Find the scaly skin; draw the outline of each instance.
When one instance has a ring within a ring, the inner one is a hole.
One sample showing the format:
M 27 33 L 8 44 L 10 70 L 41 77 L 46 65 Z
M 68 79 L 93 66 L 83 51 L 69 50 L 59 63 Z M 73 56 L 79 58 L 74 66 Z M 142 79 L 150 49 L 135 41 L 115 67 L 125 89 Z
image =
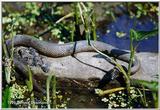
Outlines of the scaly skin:
M 86 40 L 74 42 L 63 44 L 50 43 L 45 41 L 42 41 L 33 37 L 26 35 L 17 35 L 13 37 L 13 39 L 8 39 L 6 43 L 7 43 L 8 47 L 11 47 L 12 40 L 13 40 L 13 45 L 16 46 L 23 46 L 32 47 L 39 51 L 39 53 L 43 54 L 43 55 L 55 58 L 60 57 L 62 57 L 74 54 L 74 53 L 87 52 L 91 52 L 96 51 L 90 46 L 89 46 L 87 41 Z M 121 50 L 108 44 L 98 41 L 91 41 L 92 46 L 93 45 L 99 50 L 106 53 L 111 56 L 123 61 L 129 63 L 130 55 L 130 53 L 124 50 Z M 131 75 L 137 72 L 140 68 L 140 62 L 136 55 L 134 58 L 133 64 L 131 70 Z
M 13 40 L 13 45 L 16 46 L 22 46 L 31 47 L 37 50 L 38 50 L 38 52 L 46 56 L 55 58 L 62 57 L 74 54 L 74 53 L 87 52 L 94 52 L 95 50 L 90 46 L 89 46 L 87 41 L 86 40 L 74 42 L 63 44 L 59 44 L 51 43 L 44 41 L 42 41 L 33 37 L 26 35 L 17 35 L 13 37 L 13 39 L 6 40 L 7 47 L 11 48 L 12 42 L 12 40 Z M 96 47 L 99 51 L 104 52 L 109 55 L 125 62 L 129 63 L 130 57 L 130 53 L 124 50 L 121 50 L 108 44 L 98 41 L 91 41 L 91 44 Z M 26 69 L 27 67 L 22 63 L 15 58 L 14 59 L 13 63 L 14 61 L 15 68 L 19 70 L 24 76 L 28 78 L 28 73 Z M 132 75 L 137 72 L 140 68 L 140 63 L 139 59 L 135 56 L 131 70 L 131 75 Z M 34 79 L 33 78 L 34 87 L 36 90 L 41 91 L 45 94 L 45 90 L 44 90 L 39 86 L 38 85 Z

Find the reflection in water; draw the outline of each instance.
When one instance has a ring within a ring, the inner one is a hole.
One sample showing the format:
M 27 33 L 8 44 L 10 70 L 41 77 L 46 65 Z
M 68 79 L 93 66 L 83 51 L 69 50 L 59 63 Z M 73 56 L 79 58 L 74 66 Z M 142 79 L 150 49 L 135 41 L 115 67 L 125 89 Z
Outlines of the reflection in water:
M 129 40 L 129 30 L 133 28 L 140 31 L 148 31 L 152 30 L 157 26 L 150 20 L 152 19 L 146 18 L 142 20 L 144 21 L 140 20 L 136 19 L 137 18 L 132 19 L 128 16 L 127 15 L 123 15 L 116 19 L 116 21 L 111 23 L 107 26 L 106 27 L 106 33 L 104 34 L 100 33 L 100 31 L 97 32 L 100 37 L 100 41 L 101 40 L 109 44 L 113 45 L 118 48 L 122 49 L 126 49 L 129 50 L 129 45 L 130 41 Z M 137 52 L 141 51 L 142 52 L 158 52 L 158 34 L 157 36 L 141 41 L 137 49 Z M 121 38 L 117 37 L 120 36 L 121 36 Z M 133 25 L 136 24 L 135 26 Z

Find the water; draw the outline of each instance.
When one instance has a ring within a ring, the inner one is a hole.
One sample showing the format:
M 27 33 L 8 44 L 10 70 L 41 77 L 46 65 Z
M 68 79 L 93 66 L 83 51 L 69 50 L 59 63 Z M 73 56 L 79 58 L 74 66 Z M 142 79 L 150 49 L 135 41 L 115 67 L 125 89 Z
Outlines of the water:
M 131 19 L 128 15 L 123 15 L 119 17 L 118 17 L 115 22 L 112 22 L 108 25 L 106 25 L 106 33 L 104 34 L 101 33 L 99 29 L 98 32 L 97 32 L 100 37 L 99 39 L 118 48 L 123 49 L 129 50 L 130 41 L 129 38 L 129 33 L 130 29 L 134 29 L 140 31 L 150 31 L 156 28 L 156 26 L 154 22 L 149 18 L 144 18 L 141 20 L 139 20 L 135 18 Z M 148 39 L 141 41 L 137 49 L 137 52 L 158 52 L 158 35 L 153 37 L 152 37 Z M 116 35 L 116 32 L 122 32 L 124 33 L 124 37 L 120 38 Z M 134 28 L 134 23 L 136 23 L 135 27 Z M 108 33 L 107 31 L 108 29 Z
M 104 34 L 99 31 L 97 32 L 100 37 L 99 39 L 109 44 L 113 45 L 118 48 L 122 49 L 126 49 L 129 50 L 129 44 L 130 42 L 129 37 L 129 33 L 130 29 L 134 28 L 134 23 L 136 20 L 136 24 L 135 28 L 136 30 L 147 31 L 153 30 L 156 26 L 149 18 L 144 18 L 141 20 L 135 19 L 137 18 L 132 19 L 127 15 L 123 15 L 117 18 L 116 17 L 116 21 L 112 22 L 108 25 L 104 26 L 107 27 L 103 29 L 107 30 L 105 31 L 110 30 Z M 63 79 L 58 81 L 57 82 L 57 90 L 59 89 L 64 97 L 65 98 L 70 98 L 70 99 L 67 103 L 67 107 L 70 108 L 103 108 L 107 107 L 102 101 L 101 103 L 101 99 L 91 92 L 89 88 L 93 87 L 91 88 L 97 87 L 93 84 L 98 82 L 83 81 L 81 80 L 76 80 L 72 79 L 72 80 Z M 151 38 L 147 40 L 142 41 L 137 49 L 137 51 L 144 52 L 158 52 L 158 35 L 156 36 Z M 120 38 L 118 38 L 116 34 L 118 32 L 122 32 L 126 35 L 124 37 Z M 116 86 L 115 87 L 118 85 L 108 84 L 106 86 L 109 88 Z M 46 82 L 42 83 L 45 84 L 45 83 Z
M 62 91 L 60 93 L 63 97 L 66 102 L 66 100 L 67 98 L 71 99 L 67 101 L 67 107 L 70 108 L 105 108 L 107 107 L 106 103 L 104 103 L 102 102 L 100 97 L 99 97 L 90 90 L 91 87 L 93 89 L 98 86 L 96 86 L 98 82 L 96 81 L 90 82 L 92 81 L 87 81 L 72 79 L 62 78 L 57 80 L 57 92 L 58 90 Z M 103 34 L 98 31 L 98 35 L 100 36 L 100 40 L 101 40 L 107 43 L 115 46 L 118 48 L 125 49 L 129 50 L 129 30 L 133 28 L 134 26 L 134 21 L 136 20 L 137 24 L 135 28 L 136 30 L 147 31 L 153 30 L 156 26 L 153 22 L 148 19 L 143 20 L 132 19 L 128 16 L 126 15 L 122 15 L 124 16 L 120 16 L 115 22 L 112 22 L 108 25 L 106 25 L 106 30 L 110 30 L 110 32 L 108 33 Z M 157 52 L 158 50 L 158 35 L 147 40 L 142 41 L 139 46 L 137 50 L 142 52 Z M 108 84 L 106 85 L 106 89 L 110 89 L 118 86 L 118 84 L 114 83 L 112 84 Z M 124 37 L 120 38 L 117 37 L 116 32 L 123 32 L 127 34 Z M 139 101 L 137 105 L 137 103 L 135 103 L 134 107 L 144 108 L 143 107 L 142 105 L 138 105 L 139 104 Z M 151 97 L 149 97 L 152 102 L 154 100 L 151 100 Z M 58 101 L 57 102 L 59 105 Z

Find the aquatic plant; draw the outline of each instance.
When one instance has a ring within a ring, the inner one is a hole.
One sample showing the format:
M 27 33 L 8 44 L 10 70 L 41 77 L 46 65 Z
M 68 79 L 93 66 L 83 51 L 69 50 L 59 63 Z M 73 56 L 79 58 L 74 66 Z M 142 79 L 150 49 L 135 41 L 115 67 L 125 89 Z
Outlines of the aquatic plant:
M 158 29 L 157 29 L 150 31 L 137 31 L 133 29 L 131 29 L 130 32 L 130 59 L 128 67 L 128 71 L 125 71 L 123 67 L 115 61 L 109 57 L 105 54 L 101 52 L 97 49 L 91 44 L 89 42 L 89 46 L 90 44 L 97 52 L 106 57 L 116 65 L 119 69 L 124 77 L 126 85 L 126 87 L 128 95 L 127 94 L 129 101 L 130 102 L 131 102 L 133 98 L 132 98 L 130 93 L 131 83 L 130 74 L 131 76 L 131 67 L 133 63 L 135 52 L 138 45 L 136 46 L 133 45 L 133 42 L 136 41 L 140 41 L 146 39 L 147 39 L 154 36 L 154 35 L 158 34 Z M 112 90 L 108 90 L 104 92 L 104 91 L 99 92 L 98 94 L 103 94 L 108 93 L 110 92 L 111 94 L 114 90 L 118 90 L 120 89 L 116 88 Z M 142 102 L 146 102 L 143 100 L 142 98 Z M 153 92 L 154 96 L 157 96 L 154 94 Z M 157 106 L 158 105 L 154 106 L 157 107 Z M 145 83 L 140 83 L 143 84 Z
M 146 3 L 125 3 L 123 4 L 127 6 L 128 13 L 129 13 L 131 17 L 135 17 L 140 18 L 144 16 L 151 16 L 155 15 L 158 16 L 158 5 L 155 3 L 148 2 Z
M 11 95 L 13 91 L 11 89 L 12 84 L 11 83 L 13 76 L 11 76 L 13 71 L 14 71 L 12 62 L 13 62 L 13 41 L 12 44 L 11 53 L 8 52 L 8 49 L 5 42 L 5 38 L 4 37 L 6 33 L 3 33 L 2 42 L 2 53 L 3 57 L 2 58 L 4 71 L 3 72 L 4 74 L 2 75 L 5 75 L 5 81 L 3 78 L 3 82 L 6 82 L 5 86 L 3 87 L 5 87 L 3 92 L 4 96 L 3 98 L 2 96 L 3 103 L 2 101 L 2 105 L 5 109 L 6 108 L 10 107 L 11 103 L 11 97 L 10 93 Z M 12 29 L 15 27 L 12 25 L 11 28 Z M 13 35 L 13 31 L 11 31 L 11 35 Z
M 11 95 L 12 91 L 11 91 L 10 87 L 5 87 L 2 92 L 3 97 L 2 98 L 2 108 L 10 108 L 11 106 L 11 102 L 10 104 L 11 100 Z
M 47 94 L 47 104 L 48 108 L 51 108 L 51 104 L 52 104 L 52 108 L 56 108 L 56 103 L 57 105 L 56 100 L 56 77 L 55 76 L 51 74 L 51 75 L 48 76 L 46 84 Z M 51 103 L 50 93 L 50 89 L 48 88 L 52 87 L 52 95 L 51 93 L 52 97 L 52 101 Z M 50 82 L 52 85 L 53 86 L 50 86 Z
M 29 2 L 27 3 L 23 3 L 24 6 L 23 13 L 15 12 L 11 12 L 6 8 L 2 8 L 3 18 L 2 22 L 3 26 L 3 30 L 5 34 L 3 33 L 2 43 L 3 47 L 3 61 L 6 66 L 4 66 L 5 79 L 4 80 L 8 83 L 4 86 L 3 93 L 3 100 L 2 104 L 4 108 L 11 107 L 10 102 L 11 98 L 11 94 L 15 92 L 9 87 L 13 85 L 9 82 L 12 82 L 12 72 L 14 72 L 12 63 L 13 61 L 13 46 L 12 49 L 11 55 L 8 54 L 5 43 L 5 39 L 10 38 L 19 33 L 31 34 L 38 38 L 43 39 L 42 35 L 43 36 L 48 33 L 52 36 L 48 40 L 56 39 L 60 43 L 79 40 L 82 39 L 88 39 L 88 44 L 92 46 L 97 52 L 111 60 L 117 67 L 121 72 L 124 77 L 128 93 L 119 94 L 122 96 L 125 94 L 125 97 L 129 97 L 130 102 L 136 100 L 140 99 L 145 106 L 148 107 L 145 93 L 148 89 L 152 91 L 153 97 L 155 101 L 155 108 L 158 104 L 157 92 L 157 88 L 158 82 L 153 82 L 137 81 L 137 83 L 143 85 L 144 89 L 139 88 L 135 90 L 132 90 L 132 82 L 130 78 L 130 71 L 134 56 L 137 46 L 134 47 L 133 44 L 134 41 L 140 41 L 148 38 L 158 33 L 156 29 L 152 31 L 138 31 L 131 29 L 130 32 L 130 41 L 131 39 L 130 48 L 131 52 L 130 61 L 128 68 L 128 71 L 125 71 L 122 66 L 112 59 L 105 54 L 101 52 L 92 45 L 90 43 L 90 39 L 97 40 L 96 29 L 96 16 L 93 8 L 94 4 L 92 3 L 82 3 L 84 2 L 73 3 L 72 2 L 70 6 L 74 8 L 68 13 L 64 15 L 62 6 L 58 3 L 52 3 L 54 4 L 46 3 L 35 3 Z M 67 101 L 57 103 L 57 99 L 62 100 L 63 95 L 58 95 L 56 89 L 56 76 L 49 76 L 46 83 L 47 97 L 47 108 L 66 108 L 67 104 Z M 148 15 L 151 12 L 157 12 L 157 6 L 153 4 L 151 5 L 147 5 L 147 7 L 151 7 L 150 9 L 146 8 L 140 2 L 133 6 L 137 7 L 136 16 L 139 18 L 144 15 Z M 28 72 L 29 76 L 27 83 L 30 94 L 30 101 L 34 102 L 32 74 L 29 68 Z M 101 91 L 104 95 L 108 94 L 112 97 L 116 98 L 114 93 L 119 92 L 126 89 L 124 86 L 119 88 L 115 88 L 110 90 Z M 119 105 L 116 104 L 114 100 L 109 102 L 108 107 L 129 107 L 128 105 L 132 103 L 127 103 L 123 101 L 122 102 L 123 98 L 121 98 L 122 103 Z M 116 33 L 119 37 L 123 37 L 125 33 Z M 109 13 L 115 21 L 116 19 L 114 13 Z M 103 98 L 102 101 L 104 102 L 108 102 L 109 98 Z M 32 29 L 29 33 L 28 26 L 35 29 L 34 32 Z M 37 29 L 37 25 L 41 28 L 40 31 Z M 35 103 L 30 107 L 36 107 Z M 52 87 L 51 94 L 50 93 L 50 86 Z M 130 14 L 134 13 L 133 10 Z M 135 93 L 136 90 L 136 95 Z M 119 100 L 121 99 L 116 99 Z
M 27 81 L 26 79 L 26 84 L 28 88 L 28 90 L 30 94 L 30 101 L 29 108 L 31 105 L 31 108 L 35 108 L 35 106 L 36 108 L 34 99 L 33 86 L 33 81 L 32 83 L 33 77 L 32 79 L 33 76 L 31 75 L 33 75 L 29 66 L 28 67 L 28 75 L 29 77 Z

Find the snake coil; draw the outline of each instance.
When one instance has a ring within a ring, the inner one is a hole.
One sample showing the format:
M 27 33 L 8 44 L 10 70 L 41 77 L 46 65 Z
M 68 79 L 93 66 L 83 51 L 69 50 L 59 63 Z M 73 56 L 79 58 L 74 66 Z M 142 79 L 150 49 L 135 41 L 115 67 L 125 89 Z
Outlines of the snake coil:
M 43 55 L 56 58 L 58 57 L 62 57 L 66 56 L 71 55 L 74 53 L 87 52 L 91 52 L 96 51 L 90 46 L 89 46 L 87 41 L 85 40 L 74 42 L 67 43 L 63 44 L 49 43 L 51 42 L 42 41 L 36 38 L 26 35 L 16 35 L 11 39 L 7 40 L 6 43 L 9 48 L 11 48 L 12 44 L 13 43 L 13 46 L 25 46 L 34 48 L 39 51 L 39 53 L 43 54 Z M 129 63 L 130 59 L 130 52 L 116 48 L 111 45 L 98 41 L 91 41 L 91 44 L 97 48 L 98 50 L 106 53 L 111 56 L 123 61 Z M 135 73 L 139 70 L 140 66 L 140 62 L 136 55 L 135 57 L 134 55 L 133 65 L 132 63 L 131 71 L 131 75 Z M 13 42 L 12 41 L 13 39 Z

